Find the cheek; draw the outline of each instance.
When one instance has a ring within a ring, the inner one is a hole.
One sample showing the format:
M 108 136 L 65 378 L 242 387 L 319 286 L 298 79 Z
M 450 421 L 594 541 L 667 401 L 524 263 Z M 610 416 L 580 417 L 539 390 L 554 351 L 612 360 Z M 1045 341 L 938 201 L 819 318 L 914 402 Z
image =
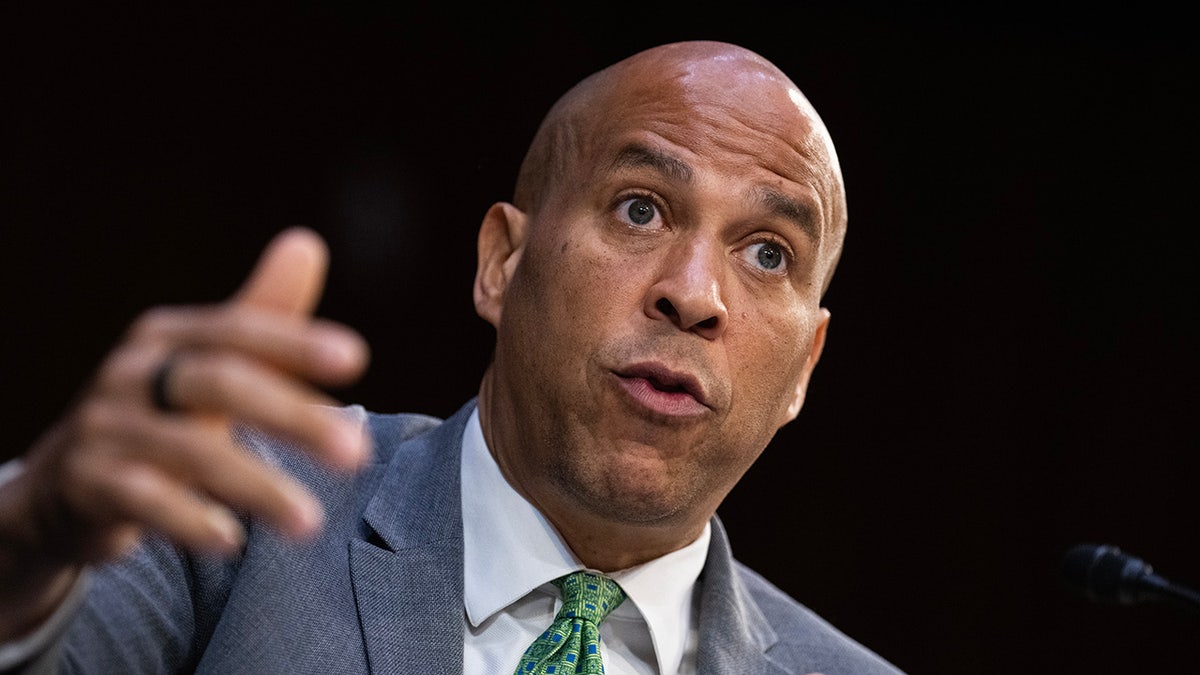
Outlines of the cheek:
M 631 257 L 613 249 L 603 241 L 584 233 L 578 236 L 547 242 L 538 253 L 539 267 L 536 283 L 541 285 L 546 295 L 554 296 L 565 306 L 554 309 L 565 310 L 564 315 L 579 320 L 602 321 L 619 307 L 629 303 L 631 290 L 637 286 L 637 266 L 631 264 Z
M 525 255 L 506 303 L 506 315 L 512 314 L 514 321 L 511 332 L 521 336 L 522 341 L 546 358 L 552 350 L 574 359 L 587 354 L 589 345 L 598 341 L 607 333 L 604 327 L 622 316 L 621 306 L 627 303 L 629 280 L 628 270 L 621 271 L 621 261 L 609 251 L 599 250 L 584 238 L 569 237 L 554 240 L 530 242 L 534 245 Z
M 807 312 L 753 313 L 738 314 L 738 325 L 731 326 L 729 347 L 735 390 L 741 394 L 741 406 L 744 414 L 762 419 L 764 424 L 773 434 L 778 419 L 793 399 L 796 387 L 802 377 L 805 363 L 811 346 L 815 324 Z

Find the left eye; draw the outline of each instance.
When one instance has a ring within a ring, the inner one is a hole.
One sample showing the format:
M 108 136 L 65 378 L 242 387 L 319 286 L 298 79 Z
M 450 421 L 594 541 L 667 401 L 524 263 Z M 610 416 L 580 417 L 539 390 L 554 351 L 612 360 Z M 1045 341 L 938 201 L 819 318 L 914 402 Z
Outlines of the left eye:
M 641 197 L 635 197 L 622 201 L 617 208 L 617 215 L 621 220 L 637 227 L 647 227 L 659 217 L 658 210 L 651 200 Z
M 768 271 L 778 273 L 786 271 L 786 264 L 787 256 L 783 247 L 778 244 L 770 242 L 762 242 L 751 245 L 744 251 L 750 263 Z

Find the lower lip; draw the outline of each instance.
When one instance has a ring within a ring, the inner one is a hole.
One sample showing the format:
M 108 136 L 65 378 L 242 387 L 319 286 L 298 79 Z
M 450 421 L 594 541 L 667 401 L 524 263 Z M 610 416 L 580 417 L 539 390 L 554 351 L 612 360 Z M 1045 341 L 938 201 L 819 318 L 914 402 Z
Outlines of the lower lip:
M 617 376 L 618 381 L 623 389 L 638 403 L 643 407 L 657 414 L 672 417 L 692 417 L 700 415 L 707 411 L 707 407 L 690 394 L 682 391 L 676 392 L 663 391 L 654 387 L 648 380 L 638 377 L 627 377 Z

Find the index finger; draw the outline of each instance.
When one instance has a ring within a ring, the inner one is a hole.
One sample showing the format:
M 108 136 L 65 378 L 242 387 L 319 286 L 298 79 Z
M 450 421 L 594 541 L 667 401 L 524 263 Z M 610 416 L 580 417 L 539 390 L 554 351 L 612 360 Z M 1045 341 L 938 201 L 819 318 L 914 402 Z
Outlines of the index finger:
M 284 315 L 298 317 L 311 314 L 319 301 L 323 290 L 328 264 L 328 247 L 320 236 L 309 228 L 297 226 L 285 230 L 274 237 L 264 250 L 248 278 L 231 299 L 233 303 Z

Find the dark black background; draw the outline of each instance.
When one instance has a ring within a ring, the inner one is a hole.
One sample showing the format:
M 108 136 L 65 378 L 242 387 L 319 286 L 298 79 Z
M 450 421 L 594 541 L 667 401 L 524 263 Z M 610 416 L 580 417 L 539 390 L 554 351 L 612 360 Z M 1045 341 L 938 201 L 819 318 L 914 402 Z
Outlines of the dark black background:
M 377 410 L 452 413 L 475 390 L 493 335 L 470 304 L 475 228 L 490 202 L 509 198 L 516 166 L 545 108 L 576 79 L 640 48 L 670 40 L 699 38 L 738 41 L 780 64 L 817 105 L 838 146 L 850 201 L 850 228 L 843 263 L 826 301 L 835 319 L 800 419 L 785 428 L 721 509 L 739 556 L 838 626 L 912 673 L 1186 672 L 1195 667 L 1200 621 L 1168 608 L 1092 606 L 1061 591 L 1054 576 L 1061 551 L 1078 540 L 1116 543 L 1185 585 L 1200 585 L 1193 464 L 1197 325 L 1197 256 L 1193 241 L 1197 143 L 1195 47 L 1184 16 L 1144 2 L 1125 6 L 977 4 L 816 5 L 744 0 L 725 4 L 608 4 L 591 11 L 550 3 L 503 7 L 379 2 L 201 5 L 7 3 L 0 12 L 0 215 L 2 219 L 5 457 L 19 453 L 55 418 L 132 317 L 151 304 L 218 301 L 234 290 L 271 234 L 290 224 L 307 223 L 328 237 L 334 260 L 321 314 L 356 325 L 374 345 L 373 369 L 359 385 L 336 394 Z

